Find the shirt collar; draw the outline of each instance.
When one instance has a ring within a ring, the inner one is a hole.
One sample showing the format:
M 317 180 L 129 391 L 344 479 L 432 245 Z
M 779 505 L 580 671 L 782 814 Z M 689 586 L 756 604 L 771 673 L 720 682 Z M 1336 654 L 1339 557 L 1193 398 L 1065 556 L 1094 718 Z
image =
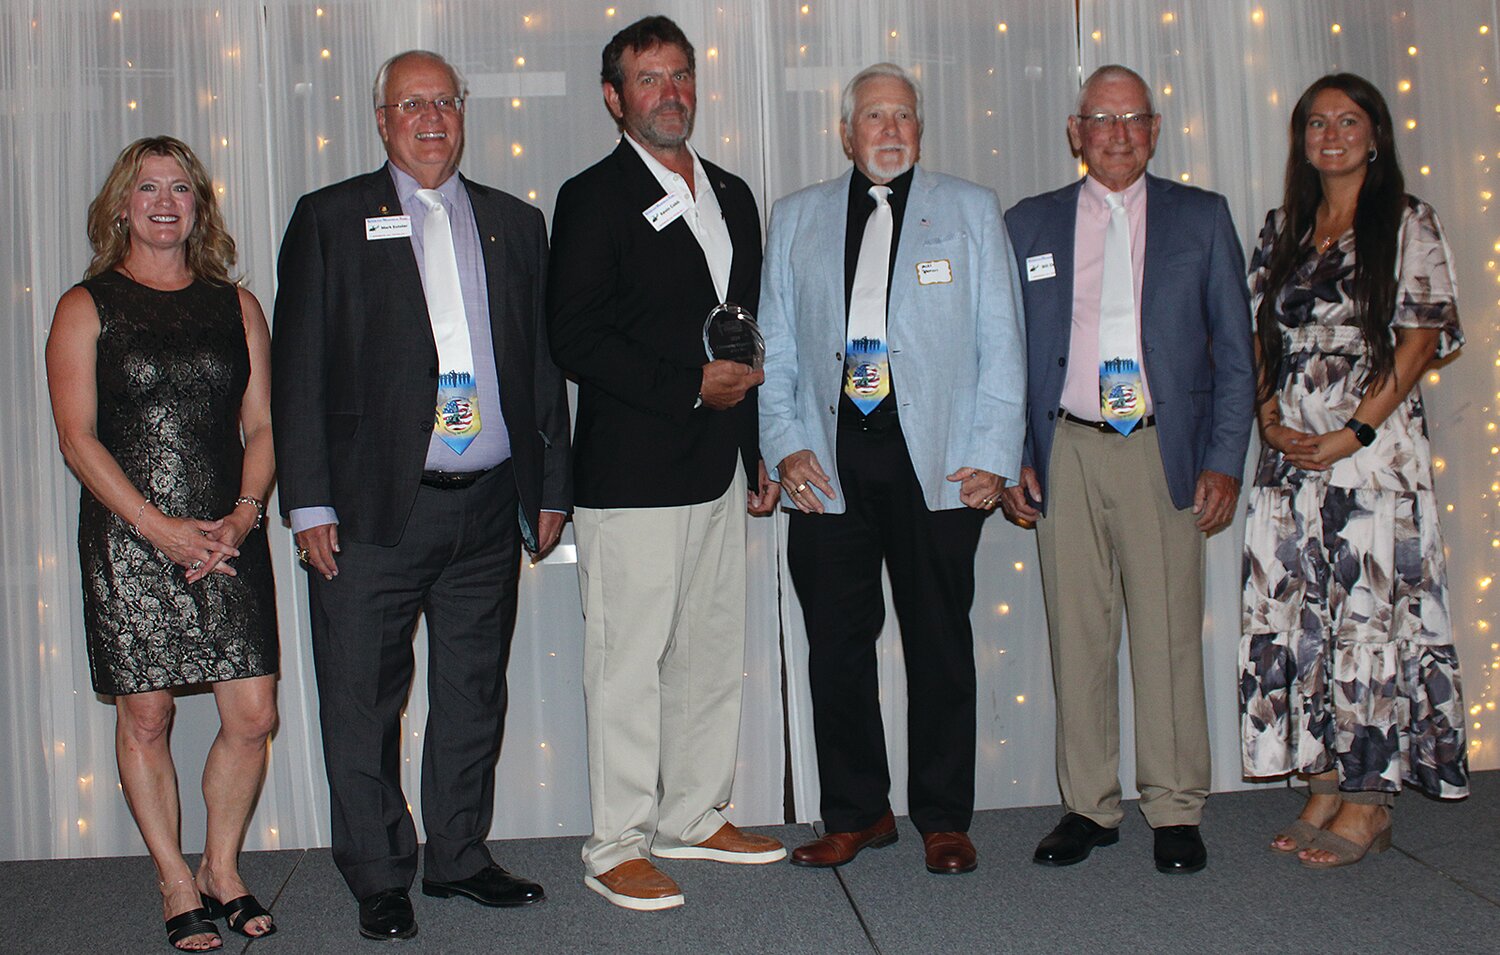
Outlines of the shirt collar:
M 387 165 L 394 182 L 400 202 L 404 206 L 413 200 L 416 192 L 423 187 L 411 176 L 388 160 Z M 440 193 L 450 207 L 457 205 L 462 186 L 460 176 L 455 172 L 435 190 Z
M 627 133 L 622 133 L 622 139 L 634 149 L 663 188 L 670 192 L 675 191 L 673 185 L 676 173 L 668 168 Z M 694 179 L 693 188 L 695 194 L 701 186 L 708 186 L 708 178 L 697 153 L 692 147 L 684 144 L 692 159 Z
M 1107 213 L 1108 207 L 1106 196 L 1110 194 L 1109 190 L 1093 176 L 1089 175 L 1085 179 L 1081 194 L 1094 210 Z M 1143 174 L 1121 192 L 1127 211 L 1134 209 L 1142 200 L 1146 186 L 1146 175 Z

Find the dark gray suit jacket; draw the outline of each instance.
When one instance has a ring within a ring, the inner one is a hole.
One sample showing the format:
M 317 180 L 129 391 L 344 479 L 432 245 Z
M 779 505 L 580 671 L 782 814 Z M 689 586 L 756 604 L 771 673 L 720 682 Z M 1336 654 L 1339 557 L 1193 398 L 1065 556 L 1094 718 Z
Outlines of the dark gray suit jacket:
M 387 546 L 399 542 L 418 489 L 432 431 L 437 384 L 436 348 L 414 251 L 409 239 L 366 240 L 365 218 L 402 214 L 391 172 L 383 168 L 306 195 L 298 202 L 280 249 L 273 335 L 272 408 L 282 513 L 310 506 L 334 506 L 343 538 Z M 547 243 L 541 211 L 503 192 L 463 179 L 480 233 L 502 407 L 511 445 L 523 540 L 534 550 L 540 509 L 571 511 L 569 417 L 562 376 L 551 359 L 544 316 Z

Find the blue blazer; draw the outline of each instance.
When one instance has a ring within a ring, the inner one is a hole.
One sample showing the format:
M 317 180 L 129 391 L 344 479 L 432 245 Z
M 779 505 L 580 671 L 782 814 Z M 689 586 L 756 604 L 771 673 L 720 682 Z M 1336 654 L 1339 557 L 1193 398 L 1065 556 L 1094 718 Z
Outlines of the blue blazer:
M 966 465 L 1014 479 L 1018 476 L 1024 430 L 1025 366 L 1018 277 L 995 194 L 990 189 L 917 167 L 908 196 L 888 298 L 887 341 L 902 433 L 929 510 L 962 508 L 958 485 L 945 476 Z M 762 276 L 759 319 L 766 341 L 765 383 L 759 389 L 761 451 L 769 468 L 798 450 L 811 449 L 830 476 L 837 498 L 824 504 L 828 513 L 843 513 L 844 503 L 835 461 L 837 410 L 843 385 L 846 326 L 844 255 L 850 171 L 835 180 L 812 186 L 779 200 L 773 208 Z M 947 261 L 950 281 L 919 282 L 917 263 Z
M 1179 509 L 1191 506 L 1198 474 L 1205 469 L 1241 478 L 1254 414 L 1254 380 L 1248 294 L 1243 251 L 1223 196 L 1148 175 L 1146 190 L 1146 243 L 1142 298 L 1142 358 L 1156 419 L 1156 434 L 1172 500 Z M 1047 504 L 1046 479 L 1070 347 L 1073 294 L 1074 235 L 1080 182 L 1024 200 L 1004 214 L 1017 265 L 1024 277 L 1028 258 L 1051 254 L 1056 276 L 1022 279 L 1027 331 L 1029 398 L 1023 463 L 1036 471 Z

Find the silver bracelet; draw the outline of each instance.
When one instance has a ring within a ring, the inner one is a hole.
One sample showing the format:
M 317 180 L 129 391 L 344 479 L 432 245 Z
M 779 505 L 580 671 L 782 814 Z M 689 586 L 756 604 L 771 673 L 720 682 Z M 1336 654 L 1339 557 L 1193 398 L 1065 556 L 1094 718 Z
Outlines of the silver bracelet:
M 131 532 L 137 539 L 145 539 L 140 530 L 139 525 L 145 509 L 150 503 L 148 498 L 138 508 L 134 521 L 128 525 Z
M 264 502 L 254 497 L 248 496 L 240 496 L 235 501 L 235 506 L 237 507 L 242 504 L 249 504 L 255 507 L 257 515 L 255 522 L 252 525 L 251 530 L 257 529 L 261 527 L 263 522 L 265 507 Z

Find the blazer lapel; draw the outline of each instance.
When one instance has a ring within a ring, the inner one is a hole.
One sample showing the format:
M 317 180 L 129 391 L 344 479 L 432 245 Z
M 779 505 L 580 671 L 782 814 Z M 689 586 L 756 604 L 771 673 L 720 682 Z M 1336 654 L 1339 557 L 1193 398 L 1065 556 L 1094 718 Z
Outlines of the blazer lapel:
M 1075 279 L 1075 237 L 1077 218 L 1078 195 L 1084 184 L 1081 180 L 1072 186 L 1061 190 L 1056 195 L 1057 207 L 1044 232 L 1045 238 L 1037 250 L 1037 255 L 1048 251 L 1052 254 L 1056 278 L 1040 282 L 1049 299 L 1039 310 L 1039 314 L 1060 316 L 1064 334 L 1070 333 Z
M 413 245 L 408 238 L 393 238 L 366 242 L 367 254 L 376 257 L 379 266 L 377 274 L 384 276 L 384 295 L 403 306 L 381 310 L 387 314 L 419 316 L 436 353 L 436 343 L 432 336 L 425 297 Z M 388 169 L 383 167 L 371 176 L 368 191 L 363 203 L 366 217 L 400 216 L 404 214 L 394 182 Z
M 497 207 L 493 204 L 466 179 L 460 178 L 468 193 L 478 232 L 484 266 L 493 345 L 498 368 L 504 381 L 503 357 L 508 354 L 510 326 L 503 318 L 515 314 L 512 300 L 514 284 L 519 278 L 517 269 L 508 265 L 511 251 L 507 244 L 509 233 Z
M 1161 283 L 1154 281 L 1154 273 L 1161 268 L 1172 235 L 1173 225 L 1173 205 L 1167 193 L 1171 187 L 1170 182 L 1147 174 L 1146 193 L 1147 208 L 1146 227 L 1146 243 L 1143 268 L 1141 314 L 1142 332 L 1143 338 L 1152 324 Z
M 888 341 L 890 324 L 900 315 L 914 284 L 916 264 L 923 254 L 922 246 L 931 238 L 935 210 L 932 194 L 935 181 L 926 175 L 922 167 L 916 166 L 906 205 L 896 257 L 888 291 L 887 315 Z

